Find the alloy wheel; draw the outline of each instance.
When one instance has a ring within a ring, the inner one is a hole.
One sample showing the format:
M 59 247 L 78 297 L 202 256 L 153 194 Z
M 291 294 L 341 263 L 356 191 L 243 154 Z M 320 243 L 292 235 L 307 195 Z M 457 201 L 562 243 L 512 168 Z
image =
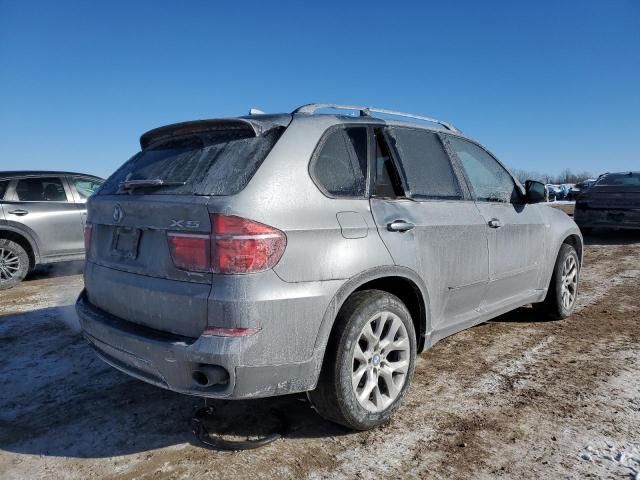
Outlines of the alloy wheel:
M 0 248 L 0 280 L 10 280 L 19 272 L 20 268 L 20 260 L 18 256 L 12 251 L 8 249 L 4 248 Z
M 574 256 L 568 255 L 564 262 L 561 277 L 561 301 L 563 306 L 566 310 L 570 310 L 575 302 L 577 293 L 578 275 L 578 265 Z
M 352 384 L 354 393 L 360 405 L 370 412 L 381 412 L 390 406 L 400 394 L 407 379 L 407 374 L 410 364 L 411 347 L 406 327 L 398 316 L 391 312 L 384 311 L 377 314 L 367 321 L 360 334 L 354 348 L 352 356 Z

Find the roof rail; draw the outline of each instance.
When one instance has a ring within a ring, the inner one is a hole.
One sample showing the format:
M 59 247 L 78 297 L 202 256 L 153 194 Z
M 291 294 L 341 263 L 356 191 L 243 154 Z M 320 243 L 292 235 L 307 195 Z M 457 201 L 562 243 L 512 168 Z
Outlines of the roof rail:
M 453 132 L 459 132 L 459 130 L 451 124 L 447 122 L 432 118 L 419 115 L 384 109 L 354 105 L 344 105 L 324 103 L 313 103 L 304 105 L 294 110 L 293 113 L 301 113 L 312 114 L 321 109 L 351 110 L 358 111 L 360 116 L 370 116 L 371 113 L 378 113 L 426 121 L 440 125 Z

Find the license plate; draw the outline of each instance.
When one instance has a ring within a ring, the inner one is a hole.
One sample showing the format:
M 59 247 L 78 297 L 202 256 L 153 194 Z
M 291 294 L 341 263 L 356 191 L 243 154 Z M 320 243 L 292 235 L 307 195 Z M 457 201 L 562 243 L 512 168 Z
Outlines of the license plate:
M 138 247 L 140 236 L 140 230 L 138 229 L 126 227 L 120 227 L 115 230 L 112 243 L 112 254 L 121 257 L 131 259 L 136 259 L 138 252 Z

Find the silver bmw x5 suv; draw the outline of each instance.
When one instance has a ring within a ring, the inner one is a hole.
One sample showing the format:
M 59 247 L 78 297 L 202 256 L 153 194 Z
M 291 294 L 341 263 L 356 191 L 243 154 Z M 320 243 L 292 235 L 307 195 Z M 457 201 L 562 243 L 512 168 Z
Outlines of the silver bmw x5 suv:
M 410 385 L 416 356 L 444 337 L 532 302 L 545 317 L 566 318 L 575 308 L 583 240 L 575 223 L 562 212 L 537 203 L 544 199 L 544 185 L 529 181 L 524 188 L 486 148 L 443 121 L 367 107 L 314 104 L 301 107 L 292 113 L 187 122 L 158 128 L 141 135 L 141 150 L 113 174 L 89 203 L 86 243 L 85 289 L 76 303 L 85 336 L 103 360 L 126 373 L 158 386 L 192 395 L 231 399 L 261 397 L 305 391 L 318 412 L 326 418 L 355 429 L 368 429 L 385 421 L 398 409 Z

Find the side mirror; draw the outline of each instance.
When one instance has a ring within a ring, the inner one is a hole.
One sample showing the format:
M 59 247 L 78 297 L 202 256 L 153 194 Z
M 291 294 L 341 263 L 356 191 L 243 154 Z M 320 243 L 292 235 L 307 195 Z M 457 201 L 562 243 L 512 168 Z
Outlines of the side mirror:
M 545 201 L 545 195 L 546 189 L 544 184 L 540 182 L 531 180 L 527 180 L 525 183 L 526 198 L 526 202 L 530 204 L 539 203 Z

